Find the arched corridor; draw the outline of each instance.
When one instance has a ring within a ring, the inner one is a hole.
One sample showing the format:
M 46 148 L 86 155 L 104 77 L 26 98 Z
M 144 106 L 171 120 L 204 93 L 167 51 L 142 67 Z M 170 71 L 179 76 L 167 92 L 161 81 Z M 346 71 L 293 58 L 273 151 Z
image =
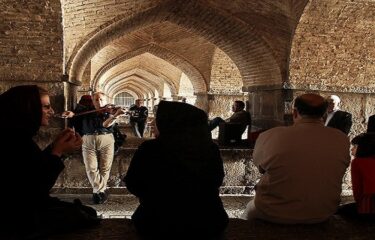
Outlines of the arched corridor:
M 35 84 L 46 88 L 51 94 L 51 103 L 56 113 L 74 109 L 80 97 L 98 91 L 103 92 L 111 103 L 127 107 L 137 99 L 142 99 L 150 114 L 146 127 L 148 139 L 152 134 L 153 109 L 161 100 L 174 101 L 184 101 L 205 111 L 210 119 L 219 116 L 225 119 L 232 115 L 231 106 L 235 100 L 244 101 L 252 119 L 253 130 L 263 130 L 278 126 L 291 125 L 291 102 L 300 94 L 314 92 L 325 97 L 332 94 L 338 95 L 342 101 L 342 110 L 352 113 L 353 125 L 349 134 L 350 139 L 366 130 L 369 117 L 375 113 L 375 4 L 373 0 L 214 0 L 39 0 L 3 0 L 0 4 L 0 94 L 17 85 Z M 236 151 L 221 149 L 221 154 L 225 156 L 225 171 L 224 190 L 231 193 L 240 189 L 240 194 L 249 194 L 248 185 L 252 186 L 259 174 L 254 166 L 250 164 L 252 156 L 249 149 Z M 63 189 L 85 188 L 89 186 L 80 154 L 73 154 L 56 187 Z M 124 156 L 116 156 L 110 180 L 111 187 L 123 187 L 119 181 L 127 170 L 130 159 L 138 142 L 136 138 L 134 145 L 121 150 Z M 48 128 L 42 128 L 36 139 L 40 146 L 46 146 L 59 131 L 67 125 L 67 120 L 55 119 Z M 350 179 L 347 173 L 344 180 L 343 191 L 351 192 Z M 212 137 L 217 138 L 219 133 L 213 132 Z M 130 132 L 128 124 L 124 129 Z

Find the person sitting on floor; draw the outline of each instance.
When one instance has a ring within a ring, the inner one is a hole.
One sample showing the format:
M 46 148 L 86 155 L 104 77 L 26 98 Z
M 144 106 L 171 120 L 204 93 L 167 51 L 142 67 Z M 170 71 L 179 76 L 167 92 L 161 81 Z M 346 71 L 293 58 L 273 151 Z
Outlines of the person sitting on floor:
M 216 117 L 213 119 L 208 121 L 209 129 L 211 131 L 224 122 L 233 123 L 237 123 L 246 125 L 250 125 L 251 123 L 251 117 L 250 113 L 244 110 L 246 104 L 242 101 L 236 100 L 232 106 L 232 111 L 234 112 L 231 117 L 227 118 L 229 119 L 224 120 L 220 117 Z
M 96 211 L 92 208 L 84 205 L 77 198 L 74 203 L 62 201 L 57 198 L 50 196 L 50 191 L 56 182 L 57 178 L 64 168 L 64 164 L 61 157 L 64 154 L 81 148 L 82 141 L 80 136 L 71 129 L 66 129 L 61 132 L 49 147 L 42 151 L 33 139 L 41 126 L 48 126 L 54 112 L 51 106 L 47 91 L 35 85 L 26 85 L 14 87 L 0 95 L 0 108 L 4 112 L 0 116 L 0 129 L 2 138 L 0 146 L 1 159 L 2 159 L 0 180 L 2 184 L 2 190 L 3 194 L 0 201 L 2 217 L 6 220 L 2 223 L 3 229 L 0 233 L 0 239 L 47 239 L 51 234 L 68 232 L 75 229 L 95 225 L 99 222 Z
M 260 219 L 276 223 L 291 224 L 306 224 L 322 222 L 326 220 L 335 213 L 340 202 L 342 180 L 350 161 L 349 149 L 350 145 L 349 139 L 344 133 L 337 129 L 325 127 L 322 119 L 328 105 L 324 98 L 315 94 L 305 94 L 295 98 L 293 114 L 294 125 L 285 127 L 276 127 L 261 133 L 256 141 L 253 153 L 253 162 L 262 175 L 260 180 L 257 184 L 254 200 L 250 201 L 241 218 L 248 219 Z
M 224 171 L 222 159 L 218 148 L 211 138 L 207 123 L 207 116 L 205 112 L 189 104 L 178 102 L 160 101 L 156 116 L 156 124 L 159 134 L 155 139 L 146 141 L 141 144 L 134 155 L 124 180 L 127 189 L 138 198 L 140 204 L 132 216 L 132 220 L 140 234 L 151 239 L 215 239 L 222 234 L 228 223 L 228 217 L 219 196 L 219 189 L 224 179 Z
M 337 213 L 341 215 L 350 217 L 368 219 L 370 218 L 375 219 L 375 133 L 364 133 L 355 137 L 351 142 L 353 145 L 352 150 L 352 154 L 355 158 L 351 161 L 351 175 L 353 194 L 355 202 L 341 206 Z

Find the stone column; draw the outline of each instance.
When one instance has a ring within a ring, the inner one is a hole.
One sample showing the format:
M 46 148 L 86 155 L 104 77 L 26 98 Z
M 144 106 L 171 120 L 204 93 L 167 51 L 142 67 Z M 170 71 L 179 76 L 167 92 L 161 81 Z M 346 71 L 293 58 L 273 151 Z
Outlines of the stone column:
M 177 95 L 171 95 L 172 101 L 178 101 L 179 99 Z
M 205 111 L 206 112 L 210 111 L 209 110 L 208 95 L 207 93 L 195 93 L 196 97 L 196 101 L 194 105 L 199 108 Z
M 293 99 L 293 90 L 284 88 L 284 86 L 280 85 L 266 85 L 262 86 L 257 86 L 247 87 L 245 91 L 249 92 L 249 101 L 251 106 L 252 112 L 252 120 L 253 126 L 258 128 L 265 129 L 270 128 L 276 126 L 284 125 L 288 125 L 292 124 L 291 111 L 291 103 Z

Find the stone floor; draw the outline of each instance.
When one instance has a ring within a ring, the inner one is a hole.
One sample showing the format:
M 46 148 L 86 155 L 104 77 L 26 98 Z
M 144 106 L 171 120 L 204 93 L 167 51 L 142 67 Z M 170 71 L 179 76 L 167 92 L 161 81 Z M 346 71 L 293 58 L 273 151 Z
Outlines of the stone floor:
M 268 223 L 261 221 L 245 221 L 238 218 L 251 196 L 237 196 L 223 195 L 222 198 L 225 208 L 230 218 L 229 224 L 226 230 L 224 238 L 219 240 L 248 240 L 252 239 L 269 240 L 371 240 L 375 239 L 375 223 L 371 222 L 360 222 L 343 218 L 338 216 L 333 216 L 326 222 L 320 224 L 308 225 L 281 225 Z M 129 218 L 136 207 L 138 203 L 136 198 L 130 195 L 122 195 L 112 194 L 107 203 L 100 205 L 91 205 L 91 194 L 56 194 L 60 198 L 69 201 L 79 197 L 83 203 L 88 204 L 96 209 L 104 218 L 99 226 L 88 229 L 82 229 L 72 233 L 52 236 L 47 239 L 51 240 L 135 240 L 141 240 L 137 234 L 131 221 Z
M 108 200 L 105 204 L 93 205 L 92 202 L 92 194 L 53 194 L 53 196 L 57 196 L 62 200 L 69 201 L 73 201 L 73 199 L 78 198 L 82 201 L 83 204 L 88 205 L 96 209 L 98 213 L 102 215 L 103 218 L 126 218 L 130 219 L 131 216 L 138 205 L 138 199 L 132 195 L 124 194 L 111 194 Z M 222 200 L 225 208 L 230 218 L 238 218 L 242 212 L 246 205 L 252 197 L 248 195 L 223 195 Z

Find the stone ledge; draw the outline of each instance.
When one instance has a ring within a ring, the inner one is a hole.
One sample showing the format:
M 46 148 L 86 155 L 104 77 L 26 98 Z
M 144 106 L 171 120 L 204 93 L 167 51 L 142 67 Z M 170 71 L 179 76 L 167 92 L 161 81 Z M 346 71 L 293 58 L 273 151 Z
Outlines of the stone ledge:
M 375 224 L 367 222 L 360 222 L 352 220 L 347 220 L 337 216 L 332 216 L 327 222 L 311 225 L 283 225 L 267 223 L 262 221 L 253 221 L 249 222 L 239 219 L 230 219 L 229 224 L 225 232 L 225 240 L 257 239 L 268 240 L 299 240 L 303 239 L 308 240 L 335 240 L 339 239 L 356 240 L 374 240 Z M 140 239 L 137 235 L 130 219 L 104 219 L 99 226 L 95 228 L 79 230 L 73 233 L 58 235 L 49 237 L 50 240 L 90 240 L 94 239 L 99 240 L 105 240 L 109 239 L 113 240 L 128 239 L 126 240 Z
M 246 195 L 253 196 L 254 192 L 253 187 L 249 186 L 223 186 L 221 187 L 220 188 L 220 194 L 225 195 Z M 62 188 L 56 187 L 52 189 L 51 193 L 54 194 L 90 194 L 92 193 L 92 189 L 91 187 L 69 188 Z M 113 187 L 108 189 L 111 195 L 112 194 L 121 194 L 126 195 L 131 194 L 127 189 L 126 187 Z

